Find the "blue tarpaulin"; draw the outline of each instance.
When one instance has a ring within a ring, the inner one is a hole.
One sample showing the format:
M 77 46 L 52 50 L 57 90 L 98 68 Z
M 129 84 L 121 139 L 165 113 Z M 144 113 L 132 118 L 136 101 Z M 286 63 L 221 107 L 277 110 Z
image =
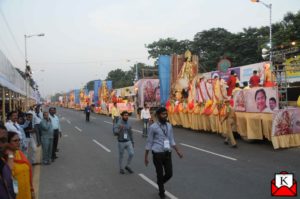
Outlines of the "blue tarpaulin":
M 99 95 L 98 91 L 102 84 L 102 81 L 100 80 L 95 80 L 94 83 L 94 99 L 93 100 L 96 105 L 99 100 Z
M 163 55 L 159 57 L 158 62 L 159 77 L 160 83 L 160 94 L 161 106 L 165 106 L 168 99 L 169 99 L 170 89 L 170 64 L 171 66 L 170 56 Z
M 75 103 L 76 104 L 80 104 L 80 90 L 79 89 L 75 89 L 74 91 L 74 95 L 75 101 L 74 99 Z

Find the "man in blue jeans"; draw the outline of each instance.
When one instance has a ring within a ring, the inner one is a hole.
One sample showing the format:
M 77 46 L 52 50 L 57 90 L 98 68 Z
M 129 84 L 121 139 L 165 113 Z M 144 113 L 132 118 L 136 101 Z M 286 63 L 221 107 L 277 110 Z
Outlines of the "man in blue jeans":
M 119 157 L 119 162 L 120 174 L 125 174 L 124 168 L 125 169 L 130 173 L 133 173 L 132 169 L 130 168 L 130 164 L 132 159 L 134 155 L 134 148 L 133 150 L 134 145 L 131 126 L 128 121 L 129 114 L 127 111 L 123 111 L 121 114 L 122 119 L 118 121 L 117 125 L 114 126 L 114 135 L 117 136 L 118 141 Z M 125 167 L 124 167 L 123 163 L 123 159 L 124 151 L 127 150 L 128 156 L 127 163 Z

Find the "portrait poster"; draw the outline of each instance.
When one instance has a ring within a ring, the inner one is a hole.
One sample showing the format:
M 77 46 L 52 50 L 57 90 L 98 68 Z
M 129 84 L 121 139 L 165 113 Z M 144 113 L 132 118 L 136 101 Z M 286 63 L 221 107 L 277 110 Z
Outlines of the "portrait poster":
M 276 136 L 294 134 L 300 134 L 300 109 L 298 108 L 287 108 L 289 109 L 284 109 L 276 111 L 273 116 L 272 135 L 272 136 Z
M 158 107 L 160 104 L 160 89 L 159 80 L 157 79 L 142 79 L 144 80 L 140 80 L 138 87 L 138 103 L 140 107 L 143 107 L 145 103 L 149 105 L 151 107 Z
M 279 108 L 278 89 L 275 87 L 256 87 L 258 88 L 254 88 L 246 90 L 242 90 L 236 93 L 234 97 L 234 107 L 235 111 L 243 112 L 247 112 L 268 113 L 273 113 L 273 112 L 278 110 Z

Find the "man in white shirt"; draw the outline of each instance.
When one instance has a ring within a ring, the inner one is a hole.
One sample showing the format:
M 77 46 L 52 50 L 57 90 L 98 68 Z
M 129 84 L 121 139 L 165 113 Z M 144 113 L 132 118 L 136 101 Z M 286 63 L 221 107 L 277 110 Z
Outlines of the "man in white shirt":
M 51 107 L 50 109 L 49 107 L 49 114 L 50 112 L 49 118 L 50 116 L 53 132 L 53 145 L 52 156 L 52 160 L 53 162 L 57 158 L 56 152 L 58 151 L 57 148 L 58 144 L 59 136 L 61 137 L 61 130 L 59 118 L 56 115 L 56 109 L 55 107 Z
M 40 124 L 40 123 L 43 118 L 43 114 L 41 110 L 41 106 L 39 105 L 37 105 L 35 109 L 33 117 L 33 121 L 35 132 L 36 139 L 37 143 L 37 146 L 40 146 L 41 145 L 41 141 L 40 126 L 39 128 Z
M 18 118 L 18 113 L 15 111 L 11 111 L 8 116 L 8 120 L 5 124 L 6 129 L 7 127 L 7 131 L 9 131 L 16 132 L 18 135 L 21 141 L 20 142 L 22 147 L 21 148 L 24 153 L 24 151 L 26 146 L 25 143 L 25 135 L 18 123 L 17 124 Z
M 148 131 L 148 125 L 149 121 L 151 118 L 150 110 L 148 105 L 146 104 L 145 103 L 144 107 L 141 112 L 141 118 L 143 121 L 143 137 L 147 137 Z

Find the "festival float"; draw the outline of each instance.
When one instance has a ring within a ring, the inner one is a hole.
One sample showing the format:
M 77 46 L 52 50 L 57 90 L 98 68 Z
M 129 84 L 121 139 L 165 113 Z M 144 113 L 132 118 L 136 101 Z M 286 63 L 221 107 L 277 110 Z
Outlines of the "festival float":
M 272 69 L 270 62 L 263 62 L 240 67 L 231 67 L 230 61 L 225 59 L 220 60 L 217 70 L 208 73 L 198 74 L 198 57 L 189 51 L 182 55 L 160 56 L 158 61 L 159 65 L 161 93 L 161 103 L 166 106 L 169 116 L 169 120 L 171 124 L 195 130 L 224 134 L 229 127 L 219 122 L 224 118 L 227 107 L 226 101 L 230 100 L 230 105 L 234 110 L 236 119 L 230 128 L 235 131 L 244 139 L 248 140 L 259 139 L 257 140 L 267 139 L 272 142 L 274 149 L 300 146 L 300 109 L 283 104 L 283 98 L 287 99 L 287 93 L 286 82 L 291 80 L 296 81 L 300 81 L 299 67 L 300 65 L 298 56 L 294 56 L 284 62 L 285 70 L 281 73 Z M 240 89 L 236 89 L 233 96 L 227 96 L 228 87 L 227 82 L 232 70 L 240 83 L 242 82 L 248 82 L 252 74 L 253 70 L 257 70 L 258 74 L 261 79 L 262 87 L 251 88 L 246 90 Z M 288 71 L 294 71 L 290 75 Z M 298 97 L 300 95 L 298 87 Z
M 131 114 L 134 110 L 131 97 L 132 96 L 134 95 L 133 87 L 127 87 L 120 89 L 113 89 L 112 86 L 112 81 L 108 81 L 96 80 L 94 82 L 94 98 L 93 96 L 94 102 L 94 112 L 101 114 L 110 115 L 114 103 L 117 103 L 117 106 L 121 112 L 126 110 Z

